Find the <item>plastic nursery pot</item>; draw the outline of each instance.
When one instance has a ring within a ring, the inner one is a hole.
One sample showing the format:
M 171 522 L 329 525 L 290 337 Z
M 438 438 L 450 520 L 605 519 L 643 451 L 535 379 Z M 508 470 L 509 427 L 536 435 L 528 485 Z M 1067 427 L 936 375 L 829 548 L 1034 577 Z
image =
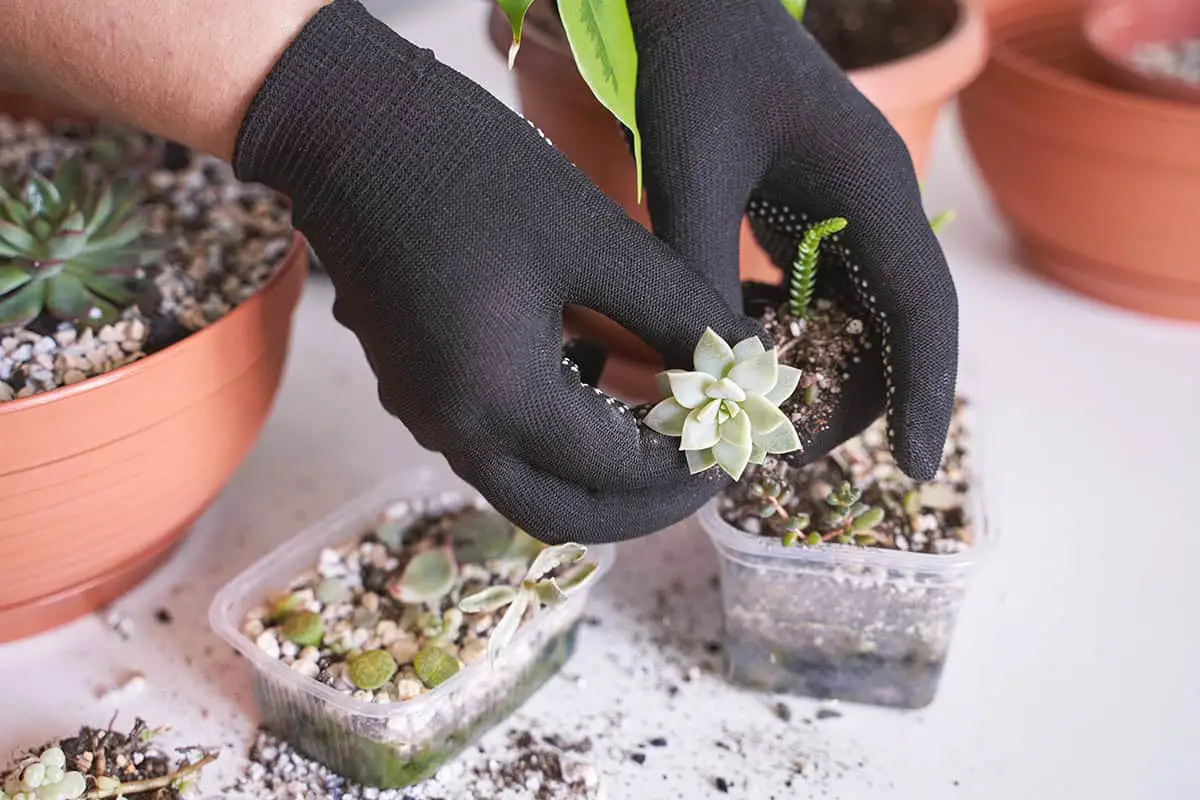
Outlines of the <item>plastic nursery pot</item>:
M 245 570 L 220 591 L 210 608 L 211 627 L 249 661 L 260 721 L 302 753 L 359 784 L 384 788 L 410 786 L 427 778 L 522 705 L 570 658 L 575 648 L 577 628 L 591 587 L 613 566 L 616 549 L 610 545 L 588 547 L 588 556 L 599 563 L 592 582 L 571 595 L 569 602 L 554 609 L 544 608 L 522 625 L 494 668 L 484 659 L 465 666 L 447 681 L 412 699 L 388 702 L 364 702 L 300 673 L 265 653 L 240 628 L 247 613 L 302 573 L 313 570 L 323 549 L 350 542 L 366 531 L 385 509 L 399 501 L 414 503 L 413 514 L 449 510 L 482 502 L 478 495 L 456 479 L 424 470 L 394 478 L 351 502 Z
M 1103 60 L 1106 80 L 1115 87 L 1134 92 L 1182 102 L 1200 103 L 1200 81 L 1189 81 L 1138 66 L 1139 50 L 1145 47 L 1158 47 L 1191 41 L 1200 42 L 1200 5 L 1191 0 L 1095 0 L 1084 15 L 1084 34 L 1089 45 Z
M 649 227 L 647 207 L 636 202 L 634 165 L 618 123 L 594 98 L 576 70 L 561 28 L 549 3 L 535 3 L 529 10 L 514 70 L 521 111 L 607 195 L 620 204 L 632 218 Z M 851 80 L 884 114 L 907 143 L 919 174 L 925 171 L 936 122 L 943 105 L 981 71 L 986 54 L 986 31 L 982 14 L 974 5 L 954 0 L 933 0 L 932 4 L 956 6 L 953 27 L 937 44 L 923 51 L 892 62 L 849 72 Z M 569 332 L 604 343 L 611 357 L 605 375 L 605 389 L 626 400 L 640 403 L 635 373 L 659 369 L 659 357 L 640 340 L 604 316 L 585 308 L 568 308 L 564 318 Z M 775 282 L 780 274 L 754 240 L 747 222 L 741 230 L 740 267 L 743 279 Z M 488 30 L 497 52 L 507 54 L 512 33 L 503 15 L 493 7 Z M 902 0 L 915 7 L 931 5 L 929 0 Z
M 974 470 L 979 445 L 971 436 L 971 478 L 967 493 L 973 544 L 966 550 L 944 554 L 834 544 L 784 546 L 777 538 L 749 533 L 727 523 L 720 513 L 721 496 L 711 501 L 696 515 L 701 528 L 709 535 L 719 556 L 724 623 L 724 648 L 727 677 L 733 682 L 757 690 L 907 709 L 925 708 L 936 698 L 959 614 L 977 564 L 993 543 L 994 535 L 984 514 L 980 482 Z
M 1200 320 L 1200 229 L 1195 224 L 1200 208 L 1200 107 L 1127 93 L 1104 85 L 1102 62 L 1089 50 L 1082 31 L 1084 0 L 1020 0 L 994 15 L 992 55 L 982 77 L 962 93 L 958 107 L 967 144 L 993 201 L 1035 270 L 1080 294 L 1135 311 L 1184 320 Z
M 256 294 L 214 323 L 163 350 L 102 375 L 65 387 L 0 404 L 0 559 L 7 573 L 0 585 L 0 643 L 51 629 L 110 603 L 146 578 L 170 553 L 229 480 L 254 443 L 273 405 L 288 350 L 292 316 L 305 281 L 306 241 L 297 233 L 276 272 Z

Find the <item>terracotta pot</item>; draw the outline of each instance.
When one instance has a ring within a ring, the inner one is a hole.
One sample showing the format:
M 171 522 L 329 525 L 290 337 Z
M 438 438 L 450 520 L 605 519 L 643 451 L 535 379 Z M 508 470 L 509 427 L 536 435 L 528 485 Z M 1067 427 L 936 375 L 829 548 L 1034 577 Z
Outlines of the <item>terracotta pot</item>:
M 634 166 L 618 124 L 594 98 L 577 71 L 557 21 L 545 11 L 550 4 L 535 4 L 530 10 L 514 72 L 522 113 L 607 194 L 616 201 L 635 219 L 649 227 L 647 208 L 636 203 Z M 927 164 L 935 125 L 943 105 L 980 72 L 986 57 L 986 31 L 981 10 L 972 3 L 961 3 L 956 27 L 941 43 L 921 53 L 895 62 L 850 73 L 851 80 L 885 115 L 906 141 L 918 173 L 923 174 Z M 605 373 L 605 389 L 625 399 L 634 399 L 627 380 L 613 380 L 618 373 L 630 377 L 661 366 L 657 355 L 637 338 L 603 316 L 588 309 L 569 308 L 564 315 L 567 331 L 603 342 L 611 353 Z M 740 268 L 742 279 L 774 283 L 782 276 L 752 238 L 748 222 L 742 222 Z M 489 33 L 497 52 L 507 55 L 511 34 L 503 15 L 494 7 L 489 22 Z M 634 383 L 646 385 L 640 377 Z
M 1105 0 L 1092 3 L 1084 17 L 1084 33 L 1090 46 L 1103 59 L 1106 80 L 1117 88 L 1180 102 L 1200 103 L 1200 84 L 1187 82 L 1178 78 L 1146 74 L 1132 66 L 1132 55 L 1139 46 L 1200 39 L 1200 4 L 1194 0 Z
M 259 292 L 219 321 L 158 353 L 82 383 L 0 404 L 0 560 L 6 571 L 0 586 L 0 643 L 50 629 L 109 603 L 148 576 L 166 557 L 226 484 L 254 443 L 272 407 L 289 347 L 292 316 L 305 281 L 307 246 L 297 232 L 280 269 Z
M 1024 0 L 996 16 L 991 61 L 978 81 L 962 93 L 959 106 L 966 141 L 995 203 L 1036 270 L 1084 294 L 1126 308 L 1177 319 L 1200 320 L 1200 168 L 1200 108 L 1124 93 L 1101 84 L 1102 67 L 1085 42 L 1081 28 L 1084 0 Z

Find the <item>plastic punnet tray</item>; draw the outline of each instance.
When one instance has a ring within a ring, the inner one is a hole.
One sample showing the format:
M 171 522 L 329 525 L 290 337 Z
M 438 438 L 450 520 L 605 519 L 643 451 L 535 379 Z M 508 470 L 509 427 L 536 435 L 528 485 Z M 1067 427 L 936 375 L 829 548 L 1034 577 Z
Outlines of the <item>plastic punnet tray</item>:
M 315 565 L 323 548 L 341 545 L 363 534 L 387 507 L 399 501 L 415 503 L 414 513 L 436 512 L 483 501 L 478 494 L 456 479 L 424 469 L 389 481 L 354 500 L 255 563 L 223 587 L 210 607 L 210 622 L 217 634 L 248 659 L 261 723 L 304 754 L 357 783 L 384 788 L 412 785 L 430 776 L 490 728 L 507 717 L 554 675 L 573 653 L 577 629 L 590 589 L 614 565 L 615 549 L 612 545 L 589 546 L 588 557 L 600 563 L 594 579 L 559 608 L 544 608 L 521 627 L 493 669 L 485 659 L 465 667 L 448 681 L 413 699 L 383 703 L 361 701 L 304 675 L 265 653 L 241 631 L 246 613 Z

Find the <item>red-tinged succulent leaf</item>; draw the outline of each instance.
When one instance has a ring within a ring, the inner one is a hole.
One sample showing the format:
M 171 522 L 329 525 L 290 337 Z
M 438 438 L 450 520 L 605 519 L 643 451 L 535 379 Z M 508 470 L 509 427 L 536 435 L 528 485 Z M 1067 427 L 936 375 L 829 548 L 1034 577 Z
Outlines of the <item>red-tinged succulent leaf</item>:
M 37 240 L 29 231 L 11 222 L 0 220 L 0 241 L 17 248 L 26 253 L 36 250 L 37 246 Z
M 43 282 L 37 281 L 32 281 L 13 293 L 0 300 L 0 329 L 14 328 L 27 324 L 35 319 L 40 313 L 42 309 L 45 295 L 45 286 Z
M 29 220 L 29 211 L 21 201 L 14 199 L 5 200 L 2 210 L 4 220 L 8 221 L 17 225 L 22 228 L 28 224 Z
M 62 273 L 46 281 L 46 305 L 49 311 L 60 320 L 71 321 L 79 320 L 87 316 L 93 307 L 93 296 L 78 276 L 67 273 Z
M 5 265 L 0 265 L 0 296 L 6 295 L 29 282 L 33 278 L 28 271 L 15 265 L 9 264 Z

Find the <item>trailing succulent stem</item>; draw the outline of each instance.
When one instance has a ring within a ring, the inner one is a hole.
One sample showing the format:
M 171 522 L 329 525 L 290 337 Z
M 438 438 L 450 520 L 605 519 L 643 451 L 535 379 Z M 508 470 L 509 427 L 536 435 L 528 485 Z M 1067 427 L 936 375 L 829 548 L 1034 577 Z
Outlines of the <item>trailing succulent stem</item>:
M 790 547 L 802 541 L 810 547 L 826 543 L 870 545 L 880 540 L 874 530 L 884 519 L 884 510 L 861 502 L 862 491 L 847 481 L 830 490 L 824 500 L 827 508 L 817 529 L 809 530 L 812 520 L 808 513 L 788 513 L 786 506 L 793 496 L 791 489 L 787 489 L 776 479 L 767 477 L 759 480 L 750 487 L 751 493 L 760 499 L 759 516 L 763 519 L 776 517 L 784 521 L 781 542 L 785 547 Z
M 797 248 L 797 257 L 793 265 L 789 293 L 789 309 L 792 315 L 800 319 L 806 319 L 816 285 L 816 276 L 821 244 L 823 240 L 845 229 L 848 223 L 845 218 L 837 217 L 816 223 L 806 231 Z

